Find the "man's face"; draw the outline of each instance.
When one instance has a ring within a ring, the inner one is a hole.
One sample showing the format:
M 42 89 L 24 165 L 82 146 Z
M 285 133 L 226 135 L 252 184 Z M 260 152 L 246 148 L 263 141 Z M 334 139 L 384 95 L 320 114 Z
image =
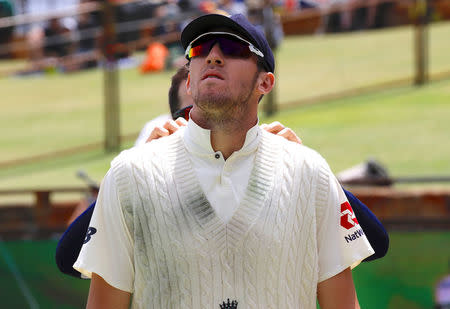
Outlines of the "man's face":
M 187 85 L 188 91 L 192 96 L 195 103 L 201 110 L 209 114 L 215 114 L 221 117 L 228 115 L 233 116 L 237 111 L 244 112 L 249 101 L 258 96 L 255 91 L 255 87 L 259 72 L 257 68 L 256 56 L 252 56 L 245 58 L 226 56 L 222 51 L 219 44 L 215 44 L 207 55 L 196 56 L 191 59 L 190 68 L 190 72 Z

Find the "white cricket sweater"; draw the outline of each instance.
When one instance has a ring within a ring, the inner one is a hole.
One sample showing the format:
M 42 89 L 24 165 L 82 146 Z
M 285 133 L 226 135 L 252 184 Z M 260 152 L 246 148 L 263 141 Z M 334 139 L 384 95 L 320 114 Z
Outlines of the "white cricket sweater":
M 194 171 L 190 165 L 181 136 L 177 134 L 153 142 L 151 147 L 145 147 L 145 151 L 125 151 L 113 161 L 112 168 L 115 174 L 119 196 L 126 224 L 133 239 L 135 275 L 132 308 L 219 308 L 219 304 L 228 299 L 238 301 L 238 308 L 315 308 L 318 277 L 318 248 L 316 238 L 317 217 L 325 211 L 329 182 L 329 170 L 322 157 L 312 150 L 262 131 L 262 137 L 246 193 L 240 205 L 229 222 L 225 224 L 217 217 L 201 189 Z

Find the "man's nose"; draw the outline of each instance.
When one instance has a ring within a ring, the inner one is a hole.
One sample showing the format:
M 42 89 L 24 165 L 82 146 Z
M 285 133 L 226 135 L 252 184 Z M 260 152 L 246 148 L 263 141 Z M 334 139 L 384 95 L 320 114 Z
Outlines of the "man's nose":
M 207 64 L 219 65 L 223 65 L 224 63 L 224 57 L 219 45 L 219 44 L 216 43 L 211 49 L 206 59 Z

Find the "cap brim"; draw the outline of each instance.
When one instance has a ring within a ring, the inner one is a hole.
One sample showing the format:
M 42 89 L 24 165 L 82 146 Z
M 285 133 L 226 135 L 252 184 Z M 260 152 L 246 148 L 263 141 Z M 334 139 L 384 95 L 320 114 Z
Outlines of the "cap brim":
M 356 217 L 366 236 L 370 244 L 376 253 L 364 259 L 363 262 L 372 261 L 381 258 L 386 255 L 389 247 L 389 236 L 386 230 L 382 224 L 378 219 L 367 206 L 358 199 L 350 192 L 344 189 L 343 189 L 346 196 L 354 212 Z
M 79 278 L 81 278 L 81 273 L 77 271 L 73 268 L 73 265 L 77 259 L 84 241 L 95 206 L 95 201 L 80 215 L 78 216 L 66 230 L 60 239 L 57 246 L 55 256 L 56 263 L 60 271 L 66 274 Z
M 226 29 L 232 30 L 234 33 L 239 35 L 253 44 L 258 45 L 245 29 L 230 18 L 224 15 L 218 14 L 210 14 L 201 16 L 194 20 L 185 27 L 182 32 L 181 37 L 181 42 L 183 49 L 186 49 L 191 42 L 200 35 L 204 33 L 209 32 L 214 29 L 220 29 L 220 31 L 224 31 Z

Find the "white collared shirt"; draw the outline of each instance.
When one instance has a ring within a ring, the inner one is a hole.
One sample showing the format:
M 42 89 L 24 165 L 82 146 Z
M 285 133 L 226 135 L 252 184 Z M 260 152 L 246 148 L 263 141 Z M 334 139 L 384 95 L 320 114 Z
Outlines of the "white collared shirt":
M 258 123 L 248 131 L 246 137 L 243 147 L 239 150 L 234 152 L 226 161 L 220 151 L 214 151 L 211 145 L 210 134 L 210 130 L 204 129 L 199 126 L 193 121 L 189 119 L 184 136 L 184 141 L 189 155 L 201 187 L 211 205 L 220 219 L 227 223 L 233 215 L 244 195 L 254 162 L 256 152 L 260 137 Z

